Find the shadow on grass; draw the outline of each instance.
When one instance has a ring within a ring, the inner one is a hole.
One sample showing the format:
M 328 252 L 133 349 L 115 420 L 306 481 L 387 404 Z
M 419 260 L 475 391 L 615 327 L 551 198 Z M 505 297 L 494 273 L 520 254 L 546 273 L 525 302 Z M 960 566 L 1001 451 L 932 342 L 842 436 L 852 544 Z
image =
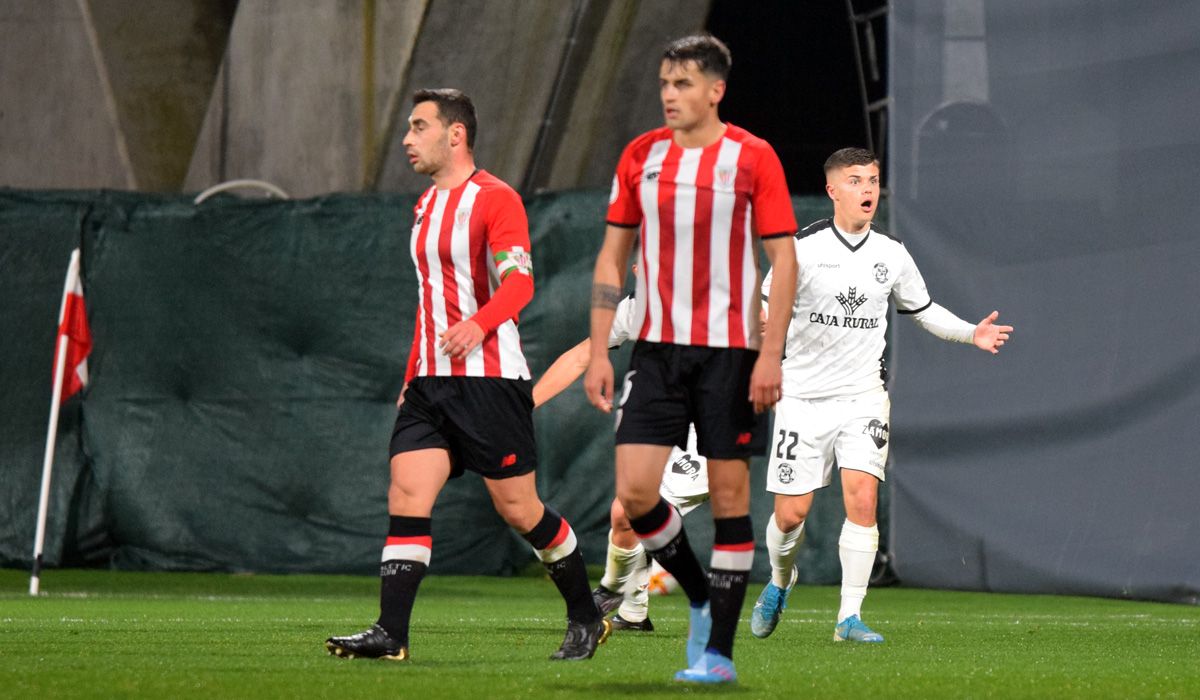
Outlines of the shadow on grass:
M 565 694 L 575 694 L 598 697 L 615 696 L 644 696 L 651 695 L 662 696 L 703 694 L 708 695 L 738 695 L 756 692 L 753 688 L 738 684 L 707 685 L 703 684 L 677 682 L 668 677 L 661 682 L 625 682 L 609 680 L 586 683 L 579 682 L 546 684 L 547 688 Z

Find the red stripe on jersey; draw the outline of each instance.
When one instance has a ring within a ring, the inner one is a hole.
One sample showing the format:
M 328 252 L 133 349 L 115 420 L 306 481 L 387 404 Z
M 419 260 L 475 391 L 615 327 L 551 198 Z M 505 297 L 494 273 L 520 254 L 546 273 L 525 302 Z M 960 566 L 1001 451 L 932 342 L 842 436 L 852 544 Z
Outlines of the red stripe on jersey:
M 749 551 L 753 551 L 755 547 L 755 543 L 752 541 L 741 543 L 732 543 L 714 544 L 713 546 L 714 550 L 740 552 Z
M 488 265 L 491 255 L 486 236 L 485 223 L 482 217 L 473 216 L 471 217 L 470 234 L 470 242 L 472 277 L 474 284 L 474 293 L 479 309 L 487 304 L 492 295 Z M 500 376 L 500 366 L 499 334 L 495 332 L 487 332 L 482 343 L 484 358 L 485 376 Z
M 568 522 L 563 518 L 560 517 L 561 522 L 559 530 L 551 542 L 545 549 L 552 549 L 560 545 L 566 541 L 571 529 Z
M 751 328 L 758 328 L 758 319 L 744 319 L 745 313 L 746 301 L 743 297 L 743 270 L 745 250 L 747 246 L 746 230 L 748 199 L 739 196 L 735 201 L 732 221 L 729 251 L 730 289 L 728 343 L 730 347 L 749 347 L 744 329 L 748 320 Z M 750 190 L 752 183 L 743 182 L 752 170 L 746 161 L 750 156 L 749 149 L 743 148 L 739 154 L 735 189 L 742 187 Z
M 418 325 L 425 331 L 426 362 L 418 374 L 433 374 L 429 368 L 435 365 L 435 337 L 433 315 L 433 291 L 429 276 L 430 271 L 425 252 L 429 232 L 431 215 L 439 193 L 434 190 L 428 198 L 421 215 L 421 222 L 415 246 L 415 251 L 422 288 L 423 303 L 419 311 Z
M 719 146 L 705 149 L 700 158 L 696 180 L 696 194 L 692 270 L 692 322 L 690 344 L 700 346 L 707 346 L 709 334 L 708 323 L 711 278 L 710 273 L 712 230 L 713 185 L 714 171 L 720 150 Z
M 664 160 L 658 180 L 658 215 L 659 221 L 658 286 L 659 294 L 662 304 L 661 331 L 660 342 L 671 343 L 675 341 L 672 314 L 675 292 L 674 288 L 675 234 L 675 201 L 676 187 L 675 180 L 684 150 L 672 142 Z
M 459 187 L 450 192 L 442 217 L 437 243 L 438 256 L 441 265 L 443 290 L 447 320 L 447 330 L 463 319 L 456 276 L 456 267 L 453 255 L 453 233 L 457 215 L 457 208 L 462 198 L 463 188 Z M 466 372 L 466 360 L 450 356 L 451 376 L 464 376 Z
M 386 538 L 385 546 L 406 545 L 413 545 L 420 546 L 431 549 L 432 543 L 432 539 L 429 534 L 424 536 L 412 536 L 408 537 L 390 536 Z

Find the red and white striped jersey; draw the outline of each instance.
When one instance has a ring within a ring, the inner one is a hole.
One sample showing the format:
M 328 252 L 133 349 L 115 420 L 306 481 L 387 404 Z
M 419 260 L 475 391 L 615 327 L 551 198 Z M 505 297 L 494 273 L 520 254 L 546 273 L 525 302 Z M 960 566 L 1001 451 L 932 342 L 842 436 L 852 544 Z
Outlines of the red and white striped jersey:
M 738 127 L 729 124 L 718 142 L 703 148 L 682 148 L 674 143 L 671 129 L 664 127 L 643 134 L 627 145 L 616 170 L 607 217 L 609 225 L 640 229 L 640 271 L 636 288 L 638 338 L 647 341 L 711 347 L 758 348 L 759 271 L 756 239 L 792 235 L 797 228 L 783 170 L 777 155 L 767 142 Z
M 417 201 L 409 248 L 416 268 L 419 290 L 419 298 L 414 339 L 407 380 L 415 376 L 470 376 L 530 379 L 530 373 L 521 346 L 515 308 L 503 311 L 492 324 L 476 313 L 493 298 L 504 279 L 513 274 L 528 276 L 532 289 L 532 265 L 527 217 L 519 195 L 503 181 L 480 169 L 453 191 L 430 187 Z M 440 335 L 457 322 L 475 317 L 485 332 L 484 341 L 464 359 L 451 359 L 438 348 Z

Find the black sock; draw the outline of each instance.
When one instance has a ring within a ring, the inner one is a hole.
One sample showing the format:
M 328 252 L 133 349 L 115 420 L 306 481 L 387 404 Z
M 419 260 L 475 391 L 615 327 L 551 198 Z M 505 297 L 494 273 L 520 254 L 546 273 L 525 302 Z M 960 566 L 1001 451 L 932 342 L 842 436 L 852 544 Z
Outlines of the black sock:
M 698 606 L 709 600 L 709 592 L 705 572 L 691 549 L 678 511 L 661 498 L 659 502 L 647 513 L 636 518 L 630 518 L 631 526 L 641 540 L 644 547 L 660 565 L 674 576 L 693 606 Z
M 579 622 L 595 622 L 601 618 L 601 614 L 591 595 L 585 563 L 574 533 L 567 521 L 546 505 L 544 513 L 538 524 L 523 536 L 535 550 L 566 603 L 568 620 Z
M 431 549 L 431 518 L 391 516 L 388 537 L 384 548 L 380 572 L 381 578 L 380 613 L 378 623 L 394 640 L 407 647 L 410 618 L 419 585 L 427 570 Z
M 712 627 L 707 649 L 732 659 L 733 642 L 746 591 L 748 575 L 753 561 L 754 545 L 751 520 L 748 516 L 714 519 L 714 548 L 709 577 Z

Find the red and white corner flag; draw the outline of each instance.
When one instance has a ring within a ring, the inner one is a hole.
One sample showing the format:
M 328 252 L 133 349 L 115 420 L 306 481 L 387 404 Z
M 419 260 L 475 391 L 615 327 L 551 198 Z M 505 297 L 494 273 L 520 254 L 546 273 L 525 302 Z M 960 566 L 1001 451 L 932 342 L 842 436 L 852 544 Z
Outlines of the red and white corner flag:
M 59 358 L 65 338 L 65 374 L 62 379 L 59 395 L 62 401 L 83 389 L 88 380 L 87 358 L 92 348 L 92 337 L 86 314 L 82 286 L 79 271 L 79 249 L 73 252 L 69 267 L 62 306 L 60 313 L 54 366 L 56 374 L 64 370 L 59 370 Z
M 88 381 L 87 358 L 92 348 L 92 338 L 87 318 L 80 275 L 80 251 L 76 248 L 72 253 L 68 267 L 60 310 L 55 346 L 52 400 L 43 466 L 30 586 L 30 595 L 39 594 L 43 550 L 54 452 L 55 448 L 60 405 L 65 400 L 82 389 Z

